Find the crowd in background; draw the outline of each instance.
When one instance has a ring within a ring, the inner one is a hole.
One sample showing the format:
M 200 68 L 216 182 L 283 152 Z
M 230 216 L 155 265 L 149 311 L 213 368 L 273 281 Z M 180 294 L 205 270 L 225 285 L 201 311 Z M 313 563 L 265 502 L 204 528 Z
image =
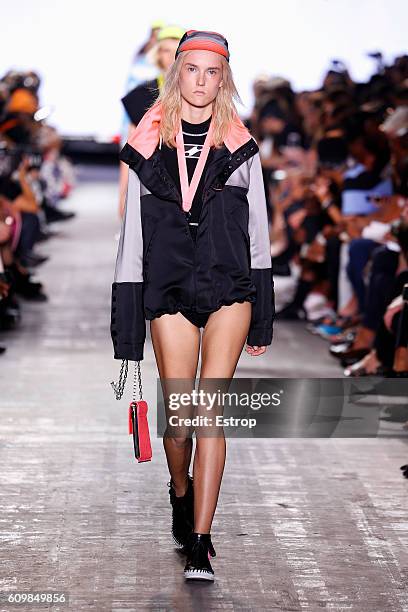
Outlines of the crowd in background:
M 318 90 L 295 93 L 287 79 L 260 75 L 254 82 L 255 105 L 247 124 L 260 147 L 266 189 L 278 319 L 305 320 L 308 330 L 329 341 L 329 355 L 339 360 L 346 376 L 373 374 L 406 377 L 408 368 L 407 348 L 408 340 L 408 284 L 408 266 L 408 56 L 397 57 L 391 65 L 385 65 L 380 54 L 373 54 L 376 72 L 366 83 L 353 82 L 344 64 L 335 60 Z
M 34 278 L 34 270 L 49 258 L 36 250 L 36 245 L 56 235 L 50 228 L 51 223 L 64 221 L 73 217 L 74 213 L 61 210 L 59 202 L 68 196 L 74 186 L 75 180 L 72 164 L 61 154 L 62 141 L 55 128 L 47 124 L 45 111 L 40 106 L 38 92 L 40 85 L 40 79 L 37 73 L 10 71 L 0 80 L 0 331 L 9 330 L 17 326 L 21 318 L 20 298 L 44 302 L 48 299 L 44 284 Z M 5 347 L 0 345 L 0 353 L 5 352 Z
M 287 79 L 278 76 L 258 75 L 253 84 L 255 102 L 252 114 L 244 121 L 259 144 L 265 181 L 275 287 L 277 319 L 303 320 L 308 330 L 329 341 L 329 354 L 340 362 L 346 376 L 379 375 L 406 376 L 408 369 L 408 186 L 408 56 L 397 57 L 391 65 L 385 65 L 380 54 L 373 54 L 374 74 L 367 82 L 353 82 L 345 65 L 335 60 L 318 90 L 295 92 Z M 47 299 L 43 284 L 32 279 L 32 269 L 47 259 L 36 251 L 35 244 L 51 237 L 50 223 L 70 218 L 72 213 L 63 212 L 57 204 L 70 193 L 74 183 L 72 167 L 61 153 L 61 139 L 56 130 L 48 125 L 39 105 L 38 92 L 40 80 L 36 73 L 8 72 L 0 82 L 0 331 L 14 326 L 19 318 L 19 297 L 43 301 Z M 149 105 L 161 86 L 183 30 L 156 23 L 148 40 L 136 56 L 131 90 L 122 100 L 128 116 L 124 137 L 140 117 L 141 107 Z M 136 78 L 138 69 L 144 75 L 146 58 L 153 50 L 158 77 L 145 82 Z
M 330 357 L 337 359 L 346 376 L 382 375 L 403 377 L 408 373 L 408 285 L 407 255 L 408 247 L 408 207 L 407 203 L 408 143 L 408 56 L 397 57 L 391 65 L 385 65 L 381 53 L 371 53 L 374 75 L 366 82 L 354 82 L 343 62 L 334 59 L 319 89 L 295 92 L 287 78 L 260 74 L 253 83 L 254 109 L 245 122 L 259 145 L 265 183 L 275 287 L 277 319 L 303 320 L 309 331 L 329 341 Z M 157 96 L 183 31 L 178 28 L 154 22 L 148 39 L 136 54 L 131 71 L 131 82 L 122 101 L 126 118 L 122 141 Z M 119 211 L 122 215 L 126 182 L 124 168 L 121 168 Z M 150 80 L 141 78 L 149 65 L 152 72 Z

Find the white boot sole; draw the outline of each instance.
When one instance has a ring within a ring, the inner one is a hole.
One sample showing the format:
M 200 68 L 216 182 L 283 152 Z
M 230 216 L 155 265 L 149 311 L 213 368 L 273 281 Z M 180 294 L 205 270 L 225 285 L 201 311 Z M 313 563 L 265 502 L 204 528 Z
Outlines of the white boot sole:
M 214 581 L 214 575 L 209 572 L 202 570 L 186 570 L 188 571 L 184 571 L 184 576 L 186 579 L 205 580 L 210 581 Z

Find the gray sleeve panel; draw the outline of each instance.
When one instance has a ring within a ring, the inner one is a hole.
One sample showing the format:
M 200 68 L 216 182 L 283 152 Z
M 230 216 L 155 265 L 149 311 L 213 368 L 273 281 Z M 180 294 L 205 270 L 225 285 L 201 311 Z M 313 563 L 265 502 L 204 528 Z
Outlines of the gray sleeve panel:
M 150 195 L 151 193 L 151 192 L 141 181 L 140 183 L 140 195 L 142 196 L 146 195 Z
M 261 164 L 259 151 L 249 161 L 250 165 L 250 179 L 249 188 L 247 196 L 249 205 L 249 224 L 248 228 L 250 239 L 251 265 L 251 269 L 263 269 L 272 267 L 268 223 L 267 208 Z
M 129 167 L 128 183 L 126 197 L 124 214 L 122 223 L 114 276 L 114 282 L 120 283 L 125 282 L 143 282 L 143 244 L 141 218 L 140 185 L 140 179 L 134 170 Z
M 224 185 L 229 186 L 236 186 L 248 189 L 249 185 L 250 176 L 249 165 L 250 161 L 246 161 L 246 162 L 240 165 L 231 175 Z

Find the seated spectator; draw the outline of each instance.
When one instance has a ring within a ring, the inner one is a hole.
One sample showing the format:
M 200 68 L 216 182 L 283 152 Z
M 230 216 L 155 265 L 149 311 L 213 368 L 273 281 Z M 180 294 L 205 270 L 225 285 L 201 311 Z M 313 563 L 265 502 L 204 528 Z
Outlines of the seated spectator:
M 306 319 L 314 323 L 307 328 L 330 341 L 331 351 L 344 367 L 356 364 L 383 343 L 385 348 L 384 318 L 396 292 L 400 292 L 407 264 L 401 246 L 392 229 L 401 219 L 406 201 L 408 157 L 407 151 L 408 99 L 408 57 L 396 58 L 392 66 L 382 66 L 381 74 L 375 75 L 366 83 L 353 83 L 345 67 L 337 62 L 326 76 L 319 91 L 294 94 L 287 81 L 268 89 L 264 76 L 253 91 L 257 97 L 250 121 L 251 132 L 258 137 L 268 196 L 272 258 L 276 289 L 277 317 Z M 399 334 L 399 341 L 405 343 L 405 336 Z
M 364 357 L 346 368 L 344 372 L 346 376 L 384 375 L 403 376 L 408 376 L 408 214 L 406 219 L 395 225 L 394 231 L 398 239 L 402 252 L 401 271 L 393 278 L 392 286 L 385 299 L 386 306 L 375 332 L 371 348 Z M 380 298 L 383 291 L 382 285 L 379 292 Z
M 22 315 L 19 298 L 43 302 L 48 299 L 42 283 L 33 280 L 31 269 L 44 263 L 49 258 L 36 252 L 36 244 L 51 237 L 53 233 L 48 230 L 48 224 L 54 221 L 63 221 L 75 215 L 58 209 L 58 203 L 69 194 L 74 184 L 71 164 L 60 155 L 61 141 L 55 130 L 35 118 L 39 105 L 38 91 L 40 84 L 39 76 L 32 72 L 24 73 L 9 71 L 0 82 L 0 331 L 17 327 Z M 5 352 L 5 347 L 0 347 L 0 353 Z
M 56 208 L 59 202 L 69 196 L 75 186 L 76 180 L 74 170 L 72 164 L 65 156 L 61 154 L 62 141 L 56 129 L 50 126 L 43 125 L 39 133 L 38 142 L 39 148 L 42 153 L 42 162 L 40 168 L 40 176 L 44 185 L 44 195 L 50 207 Z

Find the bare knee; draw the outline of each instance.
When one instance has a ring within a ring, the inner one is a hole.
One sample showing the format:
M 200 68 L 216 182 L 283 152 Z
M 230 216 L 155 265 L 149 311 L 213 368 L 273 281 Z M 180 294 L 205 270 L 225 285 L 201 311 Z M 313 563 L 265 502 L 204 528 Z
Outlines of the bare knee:
M 186 448 L 190 443 L 191 445 L 191 437 L 176 437 L 168 436 L 167 434 L 166 438 L 169 442 L 173 446 L 178 449 L 182 449 Z
M 203 429 L 202 432 L 197 430 L 196 427 L 196 452 L 199 452 L 201 448 L 203 452 L 209 451 L 213 452 L 218 448 L 226 446 L 226 441 L 224 431 Z

